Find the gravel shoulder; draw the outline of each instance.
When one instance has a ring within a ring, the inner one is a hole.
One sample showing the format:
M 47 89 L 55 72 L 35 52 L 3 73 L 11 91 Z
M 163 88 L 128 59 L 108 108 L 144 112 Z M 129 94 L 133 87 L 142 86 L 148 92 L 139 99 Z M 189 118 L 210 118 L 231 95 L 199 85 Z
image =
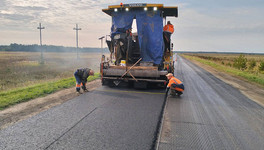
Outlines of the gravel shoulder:
M 240 77 L 238 77 L 232 76 L 226 73 L 221 72 L 207 65 L 206 65 L 194 60 L 188 60 L 199 66 L 205 70 L 209 72 L 226 83 L 240 90 L 241 92 L 242 93 L 250 99 L 254 101 L 260 105 L 264 107 L 264 91 L 263 87 L 260 87 L 260 86 L 253 83 L 251 83 Z
M 37 114 L 50 108 L 63 103 L 76 97 L 80 95 L 75 92 L 75 87 L 67 89 L 65 89 L 54 93 L 47 96 L 38 98 L 22 103 L 21 103 L 0 111 L 0 130 L 9 126 L 17 122 L 21 121 Z M 100 86 L 101 86 L 101 82 L 100 79 L 98 79 L 87 83 L 88 90 L 91 91 L 95 89 Z

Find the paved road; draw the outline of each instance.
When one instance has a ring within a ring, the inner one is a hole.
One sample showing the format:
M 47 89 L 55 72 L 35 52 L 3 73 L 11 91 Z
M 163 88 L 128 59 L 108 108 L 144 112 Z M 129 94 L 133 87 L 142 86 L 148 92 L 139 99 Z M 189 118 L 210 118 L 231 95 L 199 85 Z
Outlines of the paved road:
M 119 88 L 121 89 L 102 87 L 94 91 L 84 94 L 61 105 L 54 107 L 31 118 L 18 123 L 10 127 L 0 131 L 0 149 L 97 149 L 141 149 L 139 150 L 150 149 L 154 146 L 154 142 L 156 138 L 159 119 L 160 121 L 162 107 L 164 103 L 164 90 L 157 90 L 153 89 L 148 91 L 137 91 L 134 89 Z
M 159 90 L 139 91 L 132 89 L 125 88 L 113 89 L 106 87 L 102 87 L 94 91 L 84 94 L 61 105 L 52 108 L 35 116 L 0 131 L 0 149 L 123 149 L 138 149 L 140 150 L 153 148 L 157 133 L 157 128 L 163 104 L 164 90 Z M 181 79 L 185 84 L 186 89 L 181 98 L 173 99 L 169 97 L 166 109 L 168 113 L 168 134 L 162 138 L 159 144 L 159 149 L 206 149 L 210 150 L 215 149 L 245 149 L 264 150 L 264 112 L 263 108 L 243 95 L 237 90 L 218 79 L 209 73 L 187 61 L 179 57 L 176 65 L 176 76 Z
M 228 149 L 232 150 L 236 149 L 253 150 L 264 150 L 264 108 L 260 106 L 243 95 L 236 89 L 220 80 L 209 73 L 186 60 L 178 56 L 178 60 L 175 65 L 176 69 L 175 72 L 177 77 L 183 80 L 186 89 L 181 98 L 177 98 L 175 99 L 169 98 L 166 109 L 168 116 L 164 123 L 166 127 L 162 128 L 168 132 L 164 135 L 160 141 L 159 150 L 184 149 L 194 149 L 211 150 Z

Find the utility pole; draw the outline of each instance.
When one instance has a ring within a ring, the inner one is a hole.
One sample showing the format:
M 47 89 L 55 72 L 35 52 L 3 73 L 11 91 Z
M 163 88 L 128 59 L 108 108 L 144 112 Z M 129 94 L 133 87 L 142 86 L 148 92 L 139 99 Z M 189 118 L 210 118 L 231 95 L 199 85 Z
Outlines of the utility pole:
M 39 23 L 39 27 L 36 28 L 40 30 L 40 39 L 41 53 L 41 64 L 44 63 L 43 54 L 42 41 L 42 37 L 41 30 L 44 29 L 45 29 L 45 27 L 41 27 L 41 23 Z
M 76 28 L 73 28 L 73 30 L 76 30 L 76 45 L 77 51 L 76 49 L 77 55 L 77 60 L 79 58 L 78 49 L 78 30 L 81 30 L 81 28 L 78 28 L 78 24 L 76 24 Z
M 105 38 L 105 36 L 103 36 L 98 39 L 101 40 L 101 44 L 102 56 L 103 54 L 103 38 Z

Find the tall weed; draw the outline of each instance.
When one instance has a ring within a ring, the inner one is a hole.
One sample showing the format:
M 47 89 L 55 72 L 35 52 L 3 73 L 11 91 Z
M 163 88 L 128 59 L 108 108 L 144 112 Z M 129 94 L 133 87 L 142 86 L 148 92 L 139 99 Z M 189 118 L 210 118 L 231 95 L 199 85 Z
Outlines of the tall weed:
M 260 62 L 259 71 L 264 71 L 264 61 L 262 61 Z
M 243 70 L 245 70 L 247 67 L 246 63 L 247 65 L 247 58 L 244 57 L 246 56 L 242 54 L 241 53 L 239 57 L 234 59 L 234 62 L 233 66 L 238 69 Z

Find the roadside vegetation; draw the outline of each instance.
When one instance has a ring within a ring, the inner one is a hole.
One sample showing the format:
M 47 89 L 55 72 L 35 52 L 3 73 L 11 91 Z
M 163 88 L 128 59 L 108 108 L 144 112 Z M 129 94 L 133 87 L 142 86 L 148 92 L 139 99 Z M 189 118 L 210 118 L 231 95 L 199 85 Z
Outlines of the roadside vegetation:
M 73 77 L 69 78 L 68 78 L 56 81 L 39 84 L 22 88 L 20 88 L 12 90 L 5 92 L 0 92 L 0 110 L 12 105 L 23 102 L 39 97 L 44 96 L 48 94 L 50 94 L 62 89 L 73 87 L 76 83 L 75 78 Z M 88 82 L 99 78 L 99 73 L 97 73 L 93 76 L 91 76 L 88 78 Z
M 241 77 L 248 80 L 249 81 L 256 83 L 264 87 L 264 55 L 253 55 L 246 54 L 248 55 L 242 54 L 216 54 L 210 53 L 212 54 L 196 53 L 186 53 L 184 54 L 180 54 L 184 57 L 191 60 L 195 60 L 207 65 L 208 65 L 218 70 L 237 76 Z
M 0 45 L 0 51 L 20 52 L 40 52 L 42 48 L 45 52 L 70 52 L 74 53 L 76 52 L 76 48 L 74 47 L 55 46 L 53 45 L 45 45 L 45 44 L 41 46 L 36 44 L 31 45 L 27 45 L 21 44 L 13 43 L 9 45 Z M 93 48 L 86 47 L 82 48 L 78 48 L 79 52 L 99 52 L 103 50 L 100 48 Z M 103 49 L 104 52 L 108 52 L 108 49 Z
M 72 87 L 75 85 L 75 80 L 73 76 L 74 71 L 78 68 L 82 68 L 87 67 L 92 69 L 96 72 L 99 72 L 99 68 L 101 53 L 80 53 L 80 57 L 81 58 L 77 59 L 76 53 L 44 53 L 44 63 L 40 63 L 40 52 L 0 52 L 0 110 L 14 104 L 22 102 L 52 93 L 61 89 Z M 93 80 L 99 77 L 99 74 L 97 74 L 93 77 L 89 77 L 89 80 Z

